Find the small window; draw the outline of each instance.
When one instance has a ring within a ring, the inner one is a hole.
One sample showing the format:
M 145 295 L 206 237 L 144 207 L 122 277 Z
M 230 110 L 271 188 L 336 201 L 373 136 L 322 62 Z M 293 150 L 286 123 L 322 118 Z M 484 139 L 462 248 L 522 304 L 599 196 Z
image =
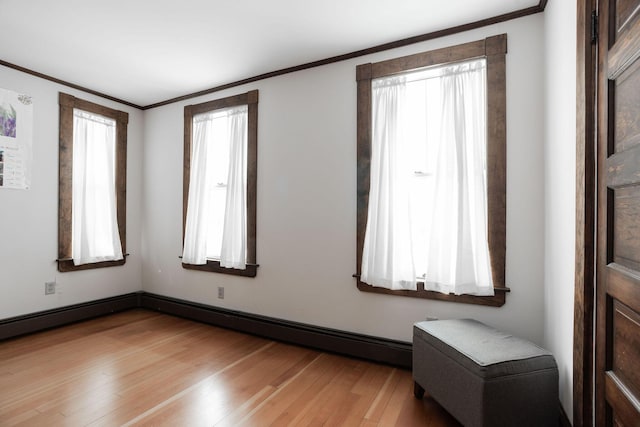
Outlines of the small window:
M 59 93 L 60 115 L 59 192 L 59 241 L 58 268 L 61 272 L 122 265 L 125 263 L 126 223 L 126 154 L 128 114 L 64 94 Z
M 253 91 L 240 95 L 185 107 L 184 187 L 183 214 L 183 247 L 182 264 L 184 268 L 255 277 L 256 273 L 256 196 L 257 174 L 257 113 L 258 91 Z
M 357 273 L 359 290 L 492 305 L 504 305 L 505 210 L 506 132 L 505 125 L 505 70 L 506 34 L 466 44 L 358 67 L 358 231 L 357 238 L 358 260 Z

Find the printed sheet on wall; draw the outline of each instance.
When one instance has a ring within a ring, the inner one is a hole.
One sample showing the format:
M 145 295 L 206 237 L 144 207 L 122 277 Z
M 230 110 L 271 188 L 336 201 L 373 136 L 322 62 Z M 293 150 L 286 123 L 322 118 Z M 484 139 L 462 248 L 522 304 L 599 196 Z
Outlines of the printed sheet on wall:
M 33 114 L 32 98 L 27 95 L 0 88 L 0 189 L 26 189 L 30 188 L 32 162 Z

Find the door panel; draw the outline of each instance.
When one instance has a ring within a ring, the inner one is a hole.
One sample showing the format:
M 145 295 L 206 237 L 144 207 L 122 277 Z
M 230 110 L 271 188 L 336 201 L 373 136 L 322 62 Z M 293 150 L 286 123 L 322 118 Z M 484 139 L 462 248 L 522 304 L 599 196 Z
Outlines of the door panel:
M 638 226 L 638 218 L 640 218 L 640 186 L 635 185 L 633 186 L 620 188 L 615 190 L 613 198 L 613 211 L 614 215 L 613 220 L 613 261 L 628 268 L 636 270 L 640 270 L 640 226 Z
M 616 300 L 625 301 L 626 305 L 635 311 L 640 312 L 640 296 L 637 291 L 640 286 L 640 277 L 637 276 L 637 271 L 625 267 L 616 263 L 610 263 L 606 269 L 606 287 L 608 296 Z
M 600 25 L 598 87 L 598 198 L 596 342 L 596 426 L 640 426 L 640 59 L 640 0 L 600 0 L 598 6 Z
M 637 71 L 640 61 L 636 61 L 632 70 L 624 75 L 616 82 L 615 113 L 615 124 L 616 124 L 614 137 L 615 143 L 615 151 L 620 152 L 626 149 L 640 144 L 640 118 L 637 113 L 638 101 L 640 98 L 640 75 Z
M 621 32 L 626 26 L 635 16 L 639 11 L 640 1 L 636 0 L 616 0 L 616 9 L 617 13 L 615 13 L 616 31 Z
M 637 368 L 640 364 L 640 353 L 637 351 L 640 346 L 640 336 L 636 333 L 640 328 L 640 317 L 637 312 L 617 302 L 614 303 L 613 328 L 614 333 L 613 340 L 613 348 L 612 373 L 619 379 L 622 384 L 625 384 L 632 394 L 639 395 L 640 391 L 640 372 Z

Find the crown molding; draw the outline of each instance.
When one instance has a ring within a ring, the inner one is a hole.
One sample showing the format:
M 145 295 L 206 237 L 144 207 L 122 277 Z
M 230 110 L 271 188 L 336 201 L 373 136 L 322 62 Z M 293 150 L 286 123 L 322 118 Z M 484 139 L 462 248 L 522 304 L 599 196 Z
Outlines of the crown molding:
M 270 78 L 334 63 L 405 46 L 475 29 L 543 12 L 549 0 L 540 0 L 538 5 L 469 23 L 419 35 L 331 57 L 265 73 L 217 86 L 207 89 L 143 106 L 67 81 L 17 65 L 0 59 L 0 65 L 40 78 L 75 89 L 134 108 L 141 110 L 147 110 L 209 94 Z

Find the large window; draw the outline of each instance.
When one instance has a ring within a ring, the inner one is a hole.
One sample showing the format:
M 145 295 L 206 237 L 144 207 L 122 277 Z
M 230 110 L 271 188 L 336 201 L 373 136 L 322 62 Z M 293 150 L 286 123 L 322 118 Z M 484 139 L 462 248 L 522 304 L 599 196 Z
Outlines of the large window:
M 59 97 L 60 113 L 59 192 L 59 231 L 58 268 L 61 272 L 121 265 L 125 263 L 126 233 L 126 155 L 128 114 L 61 93 Z
M 258 90 L 202 104 L 186 106 L 185 111 L 183 230 L 184 234 L 182 264 L 184 268 L 218 272 L 252 277 L 256 276 L 256 197 L 257 175 L 257 114 Z
M 505 211 L 506 131 L 505 126 L 505 70 L 506 34 L 471 43 L 372 64 L 363 64 L 357 68 L 358 92 L 358 230 L 357 241 L 358 259 L 357 274 L 360 290 L 491 305 L 504 305 Z

